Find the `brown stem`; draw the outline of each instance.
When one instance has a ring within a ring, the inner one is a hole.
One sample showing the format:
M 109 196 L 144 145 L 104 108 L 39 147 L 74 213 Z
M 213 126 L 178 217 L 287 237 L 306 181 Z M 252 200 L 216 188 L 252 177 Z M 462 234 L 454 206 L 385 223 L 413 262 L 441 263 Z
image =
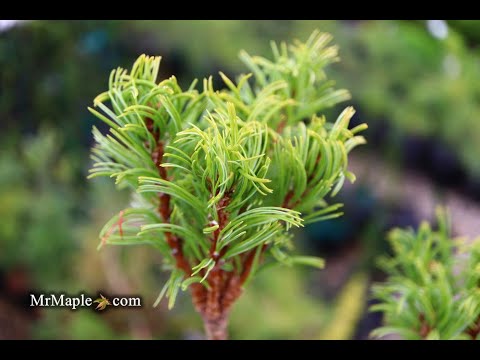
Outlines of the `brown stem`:
M 212 244 L 210 250 L 210 255 L 217 263 L 221 255 L 215 252 L 218 240 L 220 233 L 227 224 L 229 215 L 225 209 L 229 204 L 231 200 L 230 195 L 231 195 L 228 191 L 219 202 L 216 209 L 217 210 L 218 224 L 218 228 L 214 231 L 213 235 Z
M 222 296 L 220 302 L 221 305 L 224 312 L 230 310 L 235 301 L 239 298 L 243 291 L 242 284 L 240 277 L 233 272 L 226 274 L 228 275 L 226 279 L 224 288 L 222 292 Z
M 253 262 L 255 258 L 255 255 L 257 250 L 255 249 L 254 249 L 249 252 L 244 260 L 242 273 L 240 277 L 240 283 L 243 285 L 248 278 L 251 272 L 253 266 Z M 260 261 L 262 261 L 262 259 L 263 255 L 268 247 L 268 244 L 264 244 L 260 252 Z
M 289 190 L 286 195 L 283 202 L 281 207 L 286 208 L 290 208 L 290 202 L 293 196 L 294 196 L 294 192 L 293 190 Z
M 221 268 L 225 261 L 220 258 L 223 253 L 218 253 L 216 249 L 219 238 L 221 232 L 228 222 L 229 215 L 226 209 L 231 200 L 230 193 L 226 193 L 219 202 L 216 209 L 218 221 L 218 228 L 214 231 L 211 245 L 209 253 L 211 258 L 215 261 L 215 265 L 207 277 L 209 288 L 204 299 L 204 305 L 200 312 L 204 321 L 204 325 L 209 339 L 226 339 L 227 335 L 227 322 L 229 309 L 233 301 L 229 301 L 225 307 L 224 298 L 230 299 L 232 298 L 224 296 L 233 290 L 231 279 L 231 274 L 228 274 Z M 235 293 L 238 291 L 233 291 Z
M 203 317 L 204 326 L 207 337 L 210 340 L 227 340 L 228 336 L 227 326 L 228 322 L 228 315 L 226 314 L 221 315 L 221 316 L 214 318 Z
M 204 310 L 200 312 L 203 320 L 207 338 L 211 340 L 223 340 L 228 338 L 228 334 L 227 327 L 229 314 L 232 306 L 243 292 L 242 284 L 238 275 L 233 272 L 227 273 L 219 267 L 217 269 L 213 269 L 209 276 L 209 283 L 210 287 L 207 293 Z
M 471 340 L 476 340 L 477 337 L 480 333 L 480 318 L 467 330 L 467 334 L 473 339 Z
M 276 131 L 278 131 L 276 132 L 280 134 L 282 133 L 284 129 L 287 124 L 286 120 L 281 120 L 277 127 Z
M 243 264 L 243 268 L 242 273 L 240 277 L 240 280 L 241 284 L 244 284 L 248 277 L 251 271 L 253 263 L 253 261 L 255 257 L 256 249 L 255 249 L 248 252 Z
M 431 328 L 427 322 L 423 313 L 422 312 L 419 316 L 420 324 L 419 335 L 424 339 L 427 337 L 431 330 Z
M 176 263 L 176 267 L 183 270 L 187 276 L 191 276 L 191 267 L 183 253 L 182 240 L 177 236 L 169 232 L 165 232 L 166 241 L 171 249 L 171 253 L 174 258 Z M 160 139 L 160 132 L 154 128 L 153 119 L 146 118 L 146 124 L 147 128 L 156 140 L 156 145 L 152 152 L 152 159 L 156 166 L 159 174 L 162 179 L 167 180 L 167 172 L 165 167 L 161 166 L 164 154 L 164 144 Z M 158 194 L 159 200 L 158 211 L 162 219 L 165 223 L 169 223 L 172 210 L 170 204 L 170 195 L 163 193 Z

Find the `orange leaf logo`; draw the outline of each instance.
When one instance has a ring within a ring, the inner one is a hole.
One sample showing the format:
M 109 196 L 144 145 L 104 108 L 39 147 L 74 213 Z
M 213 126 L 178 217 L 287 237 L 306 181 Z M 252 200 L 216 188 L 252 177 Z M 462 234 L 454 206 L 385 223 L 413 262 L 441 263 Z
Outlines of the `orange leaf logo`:
M 110 301 L 104 296 L 101 294 L 100 293 L 100 298 L 96 298 L 98 299 L 94 300 L 94 303 L 98 303 L 97 307 L 96 305 L 96 310 L 102 311 L 103 310 L 107 307 L 105 306 L 111 305 Z

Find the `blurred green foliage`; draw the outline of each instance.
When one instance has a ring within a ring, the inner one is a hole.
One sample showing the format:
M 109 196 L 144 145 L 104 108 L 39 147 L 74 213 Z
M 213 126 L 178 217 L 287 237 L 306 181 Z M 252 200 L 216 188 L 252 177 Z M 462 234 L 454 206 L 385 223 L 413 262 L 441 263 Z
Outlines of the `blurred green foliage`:
M 477 80 L 480 75 L 479 51 L 473 45 L 478 43 L 478 21 L 451 21 L 447 38 L 442 40 L 429 34 L 425 21 L 318 21 L 311 20 L 219 21 L 166 21 L 35 21 L 11 30 L 0 38 L 0 66 L 5 69 L 0 75 L 0 88 L 7 89 L 0 98 L 0 115 L 10 131 L 35 129 L 40 122 L 56 126 L 62 121 L 62 131 L 67 140 L 84 147 L 88 142 L 91 116 L 84 110 L 98 90 L 105 87 L 103 74 L 116 64 L 127 66 L 141 53 L 163 55 L 162 76 L 179 73 L 180 82 L 191 77 L 202 77 L 226 67 L 227 75 L 240 69 L 237 48 L 249 48 L 252 53 L 265 54 L 269 51 L 266 39 L 278 40 L 304 37 L 316 27 L 332 33 L 341 49 L 342 62 L 335 67 L 333 77 L 340 79 L 340 86 L 351 89 L 353 98 L 369 121 L 381 118 L 394 123 L 397 132 L 422 134 L 437 136 L 455 149 L 470 169 L 480 175 L 480 164 L 476 159 L 476 145 L 480 140 L 480 130 L 477 119 L 480 113 L 480 86 Z
M 233 309 L 230 324 L 232 338 L 239 339 L 312 339 L 322 326 L 328 313 L 326 304 L 308 293 L 308 285 L 304 271 L 291 267 L 281 267 L 272 271 L 266 270 L 258 275 L 246 292 L 242 296 L 239 301 Z M 256 318 L 253 325 L 251 320 Z M 309 272 L 318 272 L 310 270 Z
M 397 152 L 401 151 L 398 144 L 398 136 L 406 133 L 426 135 L 446 142 L 461 158 L 466 166 L 477 175 L 480 175 L 480 164 L 477 160 L 478 145 L 480 141 L 480 83 L 480 61 L 478 49 L 468 47 L 462 34 L 450 28 L 447 37 L 443 40 L 435 38 L 427 30 L 424 22 L 402 21 L 376 21 L 362 23 L 340 29 L 337 38 L 342 50 L 342 60 L 337 69 L 341 84 L 351 89 L 352 97 L 368 119 L 369 123 L 376 120 L 386 120 L 393 125 L 397 144 Z
M 374 330 L 372 336 L 382 336 L 395 333 L 405 339 L 415 340 L 428 339 L 442 340 L 457 339 L 480 340 L 480 239 L 471 240 L 471 242 L 462 244 L 458 240 L 451 237 L 449 219 L 444 209 L 437 208 L 438 230 L 433 230 L 428 222 L 423 222 L 416 231 L 411 228 L 396 228 L 391 231 L 388 238 L 393 250 L 393 255 L 379 258 L 379 264 L 388 275 L 387 282 L 373 286 L 373 294 L 380 302 L 372 306 L 372 311 L 382 312 L 384 316 L 384 326 Z
M 368 277 L 364 272 L 358 272 L 351 277 L 335 300 L 332 305 L 331 315 L 327 324 L 321 331 L 318 339 L 344 340 L 348 340 L 352 338 L 356 330 L 359 321 L 363 313 L 366 304 L 367 290 L 369 284 Z
M 73 185 L 72 170 L 67 157 L 61 154 L 61 146 L 57 134 L 51 130 L 42 130 L 38 136 L 24 138 L 17 146 L 13 146 L 7 151 L 2 152 L 0 156 L 0 216 L 3 220 L 0 224 L 0 266 L 4 269 L 19 266 L 26 267 L 35 278 L 35 285 L 55 291 L 62 281 L 69 278 L 71 256 L 76 247 L 76 242 L 74 228 L 76 224 L 73 211 L 81 192 L 77 192 Z

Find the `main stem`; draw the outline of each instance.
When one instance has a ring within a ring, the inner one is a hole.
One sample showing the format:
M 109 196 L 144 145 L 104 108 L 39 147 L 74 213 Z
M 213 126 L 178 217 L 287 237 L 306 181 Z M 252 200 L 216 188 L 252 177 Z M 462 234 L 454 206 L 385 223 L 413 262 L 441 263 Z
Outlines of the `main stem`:
M 221 258 L 223 254 L 215 251 L 220 232 L 226 225 L 228 221 L 228 214 L 225 210 L 231 200 L 227 194 L 219 203 L 217 209 L 219 228 L 215 231 L 210 251 L 210 256 L 215 262 L 215 266 L 207 277 L 208 289 L 201 284 L 195 283 L 190 286 L 193 304 L 196 310 L 201 316 L 203 320 L 207 338 L 213 340 L 222 340 L 228 338 L 227 326 L 229 313 L 232 305 L 242 293 L 242 286 L 246 273 L 250 272 L 251 263 L 248 263 L 240 275 L 232 272 L 227 272 L 221 268 L 225 261 Z M 175 262 L 176 267 L 184 271 L 186 278 L 192 275 L 191 265 L 183 252 L 183 239 L 167 231 L 165 236 Z M 154 128 L 152 119 L 147 119 L 146 126 L 156 140 L 156 145 L 152 150 L 152 158 L 162 179 L 168 180 L 166 169 L 162 165 L 164 150 L 164 145 L 160 138 L 160 132 Z M 169 194 L 159 193 L 159 199 L 158 212 L 164 222 L 169 224 L 172 211 Z M 205 271 L 200 274 L 205 275 Z
M 203 318 L 204 326 L 207 337 L 210 340 L 228 340 L 228 332 L 227 328 L 228 322 L 228 316 L 229 315 L 225 314 L 215 319 Z
M 218 227 L 213 233 L 209 255 L 215 262 L 214 268 L 210 272 L 207 277 L 208 289 L 203 288 L 206 293 L 204 300 L 196 310 L 201 314 L 208 340 L 224 340 L 228 338 L 228 333 L 227 329 L 229 313 L 233 304 L 242 293 L 242 285 L 241 276 L 233 272 L 226 272 L 222 267 L 225 262 L 222 258 L 226 249 L 217 253 L 217 244 L 219 239 L 220 233 L 227 224 L 229 218 L 229 214 L 226 209 L 231 200 L 231 194 L 227 193 L 220 200 L 216 207 Z
M 208 290 L 200 284 L 200 288 L 192 288 L 192 294 L 193 302 L 197 311 L 202 317 L 207 338 L 211 340 L 224 340 L 228 338 L 228 332 L 227 330 L 230 311 L 233 305 L 243 292 L 243 274 L 251 269 L 245 268 L 241 275 L 233 271 L 229 272 L 221 269 L 221 260 L 210 273 L 207 278 L 209 286 Z M 197 291 L 201 288 L 201 292 Z
M 229 214 L 226 209 L 231 200 L 231 193 L 226 193 L 216 207 L 219 227 L 213 233 L 209 255 L 215 262 L 215 266 L 207 276 L 208 288 L 198 283 L 192 284 L 190 288 L 193 305 L 202 318 L 207 338 L 211 340 L 224 340 L 228 338 L 228 322 L 230 310 L 243 291 L 243 285 L 249 277 L 255 258 L 256 248 L 243 255 L 241 268 L 233 271 L 227 271 L 222 268 L 226 261 L 222 258 L 225 253 L 226 247 L 219 254 L 216 249 L 221 230 L 228 224 Z M 187 278 L 192 275 L 192 267 L 183 252 L 183 239 L 169 232 L 165 232 L 166 241 L 169 246 L 177 268 L 183 270 Z M 154 128 L 152 119 L 147 119 L 146 126 L 156 140 L 156 145 L 152 152 L 152 158 L 162 179 L 168 180 L 166 168 L 161 166 L 164 154 L 164 145 L 160 138 L 160 132 Z M 159 199 L 158 212 L 164 222 L 169 224 L 172 211 L 169 194 L 159 193 Z M 262 255 L 267 248 L 265 245 L 261 251 Z M 205 271 L 201 271 L 201 275 L 205 277 Z M 286 201 L 288 204 L 291 194 Z

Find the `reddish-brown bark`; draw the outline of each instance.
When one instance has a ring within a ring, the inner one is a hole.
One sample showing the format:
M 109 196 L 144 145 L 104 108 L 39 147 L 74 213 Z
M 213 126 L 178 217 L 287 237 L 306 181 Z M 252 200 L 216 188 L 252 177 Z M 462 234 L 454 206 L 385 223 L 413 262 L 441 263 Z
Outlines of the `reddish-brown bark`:
M 176 267 L 183 270 L 187 276 L 191 276 L 191 267 L 183 253 L 182 243 L 182 239 L 169 232 L 165 232 L 166 241 L 171 249 L 171 253 L 176 262 Z M 154 137 L 156 141 L 156 145 L 152 152 L 152 159 L 156 166 L 161 179 L 168 180 L 167 175 L 166 168 L 161 166 L 164 153 L 164 145 L 160 138 L 160 134 L 158 130 L 154 128 L 152 119 L 147 119 L 146 125 L 148 129 Z M 170 199 L 170 195 L 163 193 L 159 193 L 159 200 L 158 211 L 163 221 L 167 224 L 170 220 L 171 212 Z
M 467 330 L 467 334 L 473 339 L 471 340 L 476 340 L 477 337 L 480 333 L 480 319 L 479 319 Z
M 419 316 L 420 324 L 419 335 L 424 339 L 427 337 L 431 330 L 431 328 L 427 322 L 423 313 L 422 312 Z

